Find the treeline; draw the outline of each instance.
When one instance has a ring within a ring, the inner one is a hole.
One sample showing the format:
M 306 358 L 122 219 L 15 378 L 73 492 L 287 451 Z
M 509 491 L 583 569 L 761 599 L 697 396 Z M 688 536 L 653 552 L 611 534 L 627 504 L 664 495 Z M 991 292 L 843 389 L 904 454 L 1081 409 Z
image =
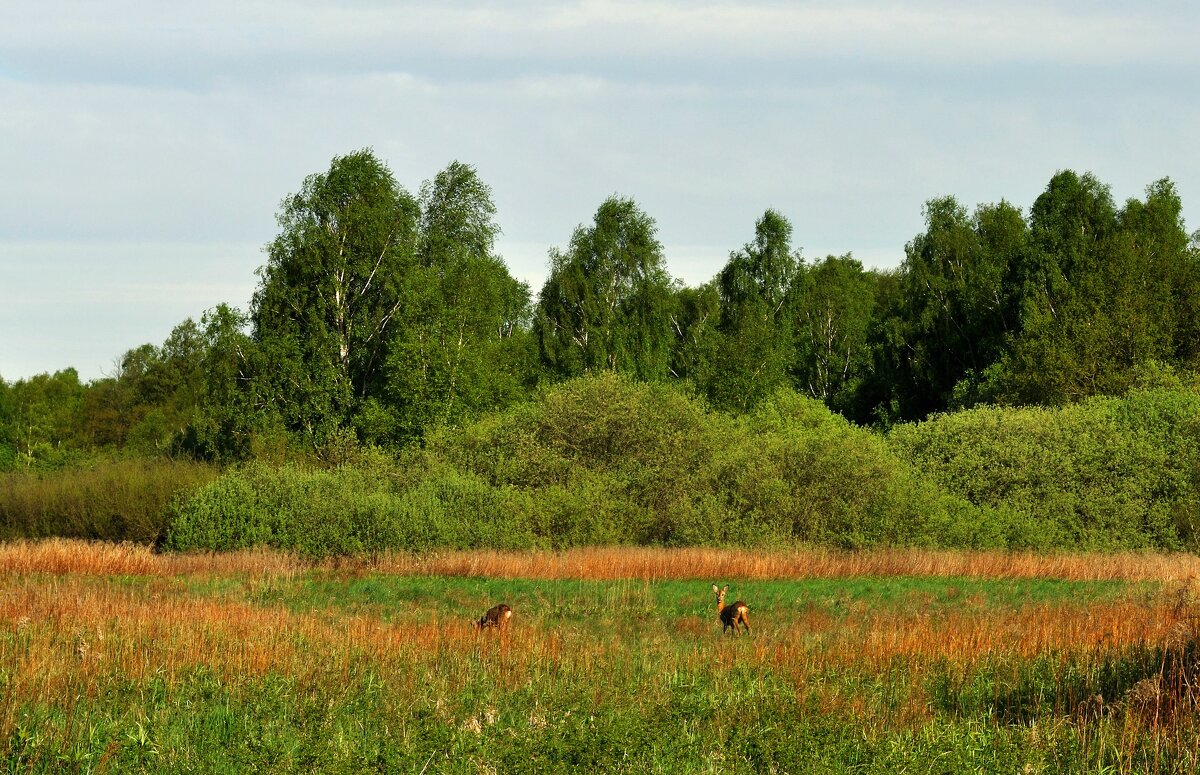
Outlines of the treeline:
M 537 296 L 512 276 L 494 248 L 499 229 L 490 191 L 470 166 L 454 162 L 411 195 L 369 150 L 337 158 L 283 201 L 257 291 L 247 311 L 223 305 L 179 325 L 160 346 L 145 344 L 124 354 L 113 375 L 84 384 L 71 369 L 0 384 L 0 468 L 62 465 L 102 449 L 220 462 L 259 459 L 277 462 L 304 456 L 335 462 L 363 444 L 398 449 L 425 441 L 431 433 L 528 401 L 541 386 L 584 375 L 617 372 L 648 382 L 677 384 L 722 412 L 748 413 L 782 387 L 817 400 L 856 423 L 881 427 L 981 405 L 1054 407 L 1157 385 L 1189 382 L 1200 364 L 1200 242 L 1186 232 L 1176 189 L 1167 179 L 1149 185 L 1145 198 L 1116 205 L 1108 188 L 1089 174 L 1058 172 L 1026 213 L 1005 201 L 968 209 L 949 196 L 925 204 L 925 229 L 906 246 L 906 259 L 896 271 L 869 271 L 850 255 L 806 259 L 793 246 L 792 226 L 782 214 L 768 209 L 712 282 L 689 288 L 671 277 L 653 219 L 628 198 L 611 197 L 550 256 L 550 275 Z
M 1163 179 L 1120 207 L 1092 175 L 1058 172 L 1027 213 L 1005 202 L 967 209 L 950 197 L 927 202 L 925 229 L 907 245 L 905 262 L 894 271 L 869 271 L 850 255 L 808 260 L 793 248 L 790 221 L 768 209 L 711 283 L 688 288 L 670 276 L 653 219 L 628 198 L 611 197 L 550 256 L 549 278 L 536 296 L 512 276 L 494 248 L 499 229 L 489 189 L 470 166 L 454 162 L 411 195 L 371 151 L 340 157 L 283 201 L 257 291 L 245 312 L 224 304 L 179 324 L 163 343 L 130 349 L 108 377 L 84 383 L 72 368 L 0 385 L 0 539 L 57 535 L 142 541 L 181 549 L 272 545 L 317 556 L 393 549 L 562 547 L 593 544 L 756 545 L 800 542 L 848 547 L 906 545 L 1051 549 L 1198 548 L 1200 536 L 1200 235 L 1187 236 L 1175 187 Z
M 313 556 L 468 548 L 529 549 L 596 545 L 781 546 L 799 543 L 850 548 L 897 545 L 1032 550 L 1197 549 L 1200 545 L 1200 391 L 1177 388 L 1135 389 L 1123 398 L 1098 397 L 1062 408 L 976 408 L 894 427 L 886 435 L 855 425 L 818 402 L 783 386 L 746 413 L 714 412 L 702 399 L 671 386 L 608 373 L 560 382 L 529 401 L 457 428 L 443 427 L 395 455 L 364 445 L 347 450 L 337 466 L 294 460 L 282 464 L 256 461 L 218 468 L 196 462 L 145 459 L 102 461 L 58 471 L 20 471 L 0 477 L 0 539 L 61 535 L 147 542 L 175 549 L 228 550 L 264 544 Z

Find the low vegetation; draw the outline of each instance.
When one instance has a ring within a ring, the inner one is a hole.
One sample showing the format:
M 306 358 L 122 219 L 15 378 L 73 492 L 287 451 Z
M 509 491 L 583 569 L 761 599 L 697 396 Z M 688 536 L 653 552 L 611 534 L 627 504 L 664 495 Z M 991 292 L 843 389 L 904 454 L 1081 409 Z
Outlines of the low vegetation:
M 1159 389 L 1057 409 L 981 408 L 896 427 L 886 436 L 854 425 L 812 400 L 782 389 L 746 416 L 726 416 L 671 388 L 605 375 L 557 385 L 532 402 L 472 424 L 432 435 L 425 447 L 397 458 L 363 453 L 336 468 L 250 465 L 229 469 L 217 480 L 179 500 L 167 542 L 172 548 L 226 550 L 266 545 L 315 557 L 402 550 L 526 549 L 613 545 L 785 547 L 798 543 L 843 548 L 900 546 L 1053 551 L 1178 550 L 1196 546 L 1200 504 L 1200 394 Z
M 176 496 L 196 489 L 216 479 L 219 473 L 215 466 L 190 461 L 150 458 L 103 458 L 62 470 L 21 470 L 0 474 L 0 542 L 21 538 L 61 537 L 158 543 L 166 536 L 170 517 L 169 505 Z
M 1186 772 L 1195 771 L 1197 649 L 1190 554 L 1061 557 L 924 551 L 767 553 L 741 561 L 733 551 L 616 549 L 413 558 L 402 555 L 318 563 L 268 552 L 157 556 L 140 547 L 56 542 L 7 544 L 0 553 L 0 767 L 19 772 L 244 771 L 516 771 L 534 764 L 542 771 L 801 772 L 925 771 Z M 753 608 L 753 636 L 723 637 L 710 591 L 718 580 Z M 502 600 L 516 612 L 506 635 L 479 632 L 472 626 L 485 609 Z

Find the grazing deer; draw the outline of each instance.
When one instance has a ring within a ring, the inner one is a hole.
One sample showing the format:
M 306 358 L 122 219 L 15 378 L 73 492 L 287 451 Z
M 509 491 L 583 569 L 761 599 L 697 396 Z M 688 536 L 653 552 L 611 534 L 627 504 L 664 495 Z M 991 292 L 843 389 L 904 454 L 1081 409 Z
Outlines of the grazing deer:
M 476 627 L 481 630 L 491 627 L 497 627 L 502 633 L 507 627 L 512 614 L 512 609 L 506 604 L 501 603 L 489 609 L 478 622 Z
M 739 624 L 745 627 L 746 632 L 751 633 L 748 618 L 749 605 L 740 600 L 728 606 L 724 603 L 725 596 L 729 588 L 728 584 L 721 590 L 714 583 L 713 590 L 717 598 L 717 613 L 723 624 L 723 634 L 731 626 L 735 635 L 740 635 Z

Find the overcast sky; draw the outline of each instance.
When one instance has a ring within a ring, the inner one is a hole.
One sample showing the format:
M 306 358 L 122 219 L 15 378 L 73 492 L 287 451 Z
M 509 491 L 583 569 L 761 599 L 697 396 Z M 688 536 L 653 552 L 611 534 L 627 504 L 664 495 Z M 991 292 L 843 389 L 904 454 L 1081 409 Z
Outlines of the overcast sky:
M 492 189 L 503 234 L 497 246 L 513 273 L 537 291 L 547 273 L 547 250 L 562 245 L 611 193 L 632 197 L 657 221 L 670 272 L 691 286 L 707 281 L 753 233 L 754 221 L 769 206 L 788 216 L 807 259 L 851 252 L 870 267 L 897 267 L 906 244 L 922 227 L 922 202 L 950 193 L 969 206 L 1006 199 L 1026 210 L 1058 169 L 1093 171 L 1121 203 L 1164 175 L 1176 181 L 1190 230 L 1200 227 L 1200 4 L 1193 2 L 978 2 L 927 0 L 900 2 L 429 2 L 40 0 L 0 6 L 0 376 L 9 381 L 73 365 L 85 380 L 105 375 L 124 351 L 146 342 L 161 344 L 175 325 L 221 302 L 247 307 L 280 201 L 337 156 L 370 146 L 410 192 L 454 159 L 473 165 Z

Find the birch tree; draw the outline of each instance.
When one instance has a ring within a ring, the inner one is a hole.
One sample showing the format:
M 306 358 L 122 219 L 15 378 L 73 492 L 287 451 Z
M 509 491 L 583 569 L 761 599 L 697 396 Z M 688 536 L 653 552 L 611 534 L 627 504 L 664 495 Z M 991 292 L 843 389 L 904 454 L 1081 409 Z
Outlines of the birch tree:
M 535 329 L 543 362 L 550 371 L 565 377 L 606 371 L 628 373 L 643 379 L 663 379 L 669 374 L 674 336 L 671 326 L 671 310 L 675 301 L 674 284 L 667 272 L 654 221 L 629 198 L 610 197 L 597 209 L 592 226 L 577 226 L 566 251 L 552 250 L 550 275 L 540 294 Z
M 368 149 L 333 159 L 328 172 L 308 176 L 299 192 L 284 199 L 277 219 L 282 232 L 267 248 L 268 262 L 259 272 L 261 281 L 250 307 L 255 336 L 268 360 L 279 396 L 285 397 L 284 416 L 288 425 L 317 441 L 348 420 L 356 405 L 380 389 L 383 365 L 398 316 L 406 303 L 406 275 L 414 264 L 419 207 L 415 199 L 399 186 L 386 166 Z
M 512 277 L 502 259 L 495 252 L 495 240 L 500 230 L 490 189 L 470 165 L 455 161 L 421 187 L 416 259 L 407 281 L 409 301 L 395 330 L 387 363 L 387 403 L 394 421 L 392 436 L 405 439 L 418 438 L 433 424 L 454 422 L 485 409 L 502 406 L 524 396 L 528 366 L 522 358 L 528 336 L 529 294 L 528 286 Z

